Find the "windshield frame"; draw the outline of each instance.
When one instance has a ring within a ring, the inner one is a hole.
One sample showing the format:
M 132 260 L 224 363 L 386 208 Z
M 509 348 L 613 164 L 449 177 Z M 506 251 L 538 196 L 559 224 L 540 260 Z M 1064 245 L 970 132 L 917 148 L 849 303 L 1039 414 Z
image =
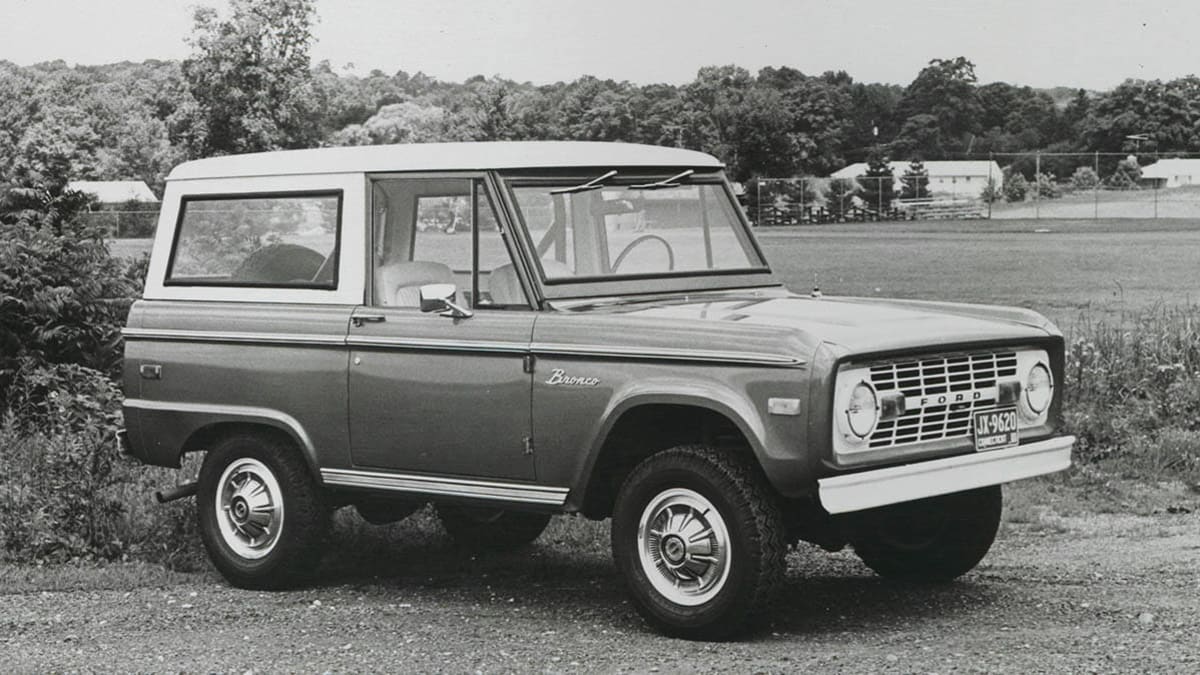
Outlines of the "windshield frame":
M 775 277 L 723 171 L 696 167 L 695 172 L 682 181 L 683 185 L 712 185 L 721 188 L 733 213 L 734 235 L 744 244 L 752 266 L 729 269 L 708 269 L 671 272 L 635 273 L 619 275 L 597 275 L 548 278 L 520 207 L 514 189 L 521 187 L 562 187 L 585 182 L 615 168 L 619 173 L 605 181 L 605 187 L 628 187 L 674 176 L 691 167 L 628 167 L 612 166 L 606 167 L 564 169 L 559 171 L 544 169 L 500 172 L 498 177 L 504 197 L 532 267 L 546 299 L 557 299 L 747 288 L 782 285 Z

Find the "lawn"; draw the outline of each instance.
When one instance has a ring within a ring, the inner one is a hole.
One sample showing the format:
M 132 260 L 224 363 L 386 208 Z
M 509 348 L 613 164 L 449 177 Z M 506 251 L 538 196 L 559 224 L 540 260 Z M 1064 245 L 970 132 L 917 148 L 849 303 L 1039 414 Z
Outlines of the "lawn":
M 825 294 L 915 298 L 1016 305 L 1033 308 L 1064 324 L 1072 324 L 1082 313 L 1111 315 L 1138 312 L 1159 304 L 1176 305 L 1200 301 L 1200 220 L 1005 220 L 925 221 L 760 229 L 756 233 L 777 274 L 795 291 L 804 292 L 816 284 Z

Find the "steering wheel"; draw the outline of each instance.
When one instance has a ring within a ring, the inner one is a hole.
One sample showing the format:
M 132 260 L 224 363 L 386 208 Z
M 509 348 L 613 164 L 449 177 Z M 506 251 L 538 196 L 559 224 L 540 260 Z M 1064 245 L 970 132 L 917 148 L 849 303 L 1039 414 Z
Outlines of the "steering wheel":
M 631 241 L 619 254 L 611 266 L 611 271 L 615 272 L 627 256 L 635 247 L 644 242 L 649 241 L 657 241 L 666 249 L 668 256 L 668 271 L 674 271 L 675 257 L 674 252 L 669 242 L 659 235 L 651 234 L 645 234 Z

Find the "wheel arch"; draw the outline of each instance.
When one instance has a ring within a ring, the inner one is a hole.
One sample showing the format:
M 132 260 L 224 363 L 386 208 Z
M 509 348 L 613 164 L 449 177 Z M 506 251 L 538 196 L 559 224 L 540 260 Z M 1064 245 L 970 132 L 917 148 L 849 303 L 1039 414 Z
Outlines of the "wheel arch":
M 581 495 L 577 505 L 584 515 L 591 518 L 603 518 L 611 515 L 616 493 L 625 477 L 639 462 L 656 453 L 682 444 L 701 443 L 718 447 L 726 451 L 744 453 L 759 464 L 763 449 L 763 429 L 761 420 L 737 401 L 725 401 L 722 397 L 659 392 L 641 394 L 623 399 L 610 409 L 580 475 Z

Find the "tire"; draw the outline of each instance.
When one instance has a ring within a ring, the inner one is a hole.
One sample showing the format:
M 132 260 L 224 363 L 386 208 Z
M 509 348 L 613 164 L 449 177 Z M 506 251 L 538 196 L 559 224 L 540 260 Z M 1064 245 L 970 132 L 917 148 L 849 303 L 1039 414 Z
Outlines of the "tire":
M 301 585 L 310 579 L 320 561 L 321 547 L 329 530 L 331 509 L 303 460 L 292 446 L 267 435 L 239 434 L 225 437 L 207 453 L 199 474 L 197 501 L 199 527 L 204 545 L 213 564 L 227 581 L 237 587 L 259 590 L 273 590 Z
M 768 614 L 784 578 L 786 544 L 785 527 L 778 503 L 757 466 L 750 461 L 703 446 L 680 446 L 651 456 L 635 467 L 618 491 L 612 522 L 612 548 L 614 559 L 640 615 L 663 634 L 689 639 L 724 639 L 746 630 Z
M 470 549 L 485 551 L 501 551 L 514 550 L 530 544 L 540 536 L 550 522 L 551 514 L 466 507 L 438 504 L 437 512 L 443 527 L 459 546 Z
M 859 558 L 880 576 L 912 582 L 939 583 L 951 581 L 972 569 L 983 559 L 995 539 L 1002 513 L 1002 489 L 999 485 L 874 509 L 859 514 L 852 528 L 851 541 Z

